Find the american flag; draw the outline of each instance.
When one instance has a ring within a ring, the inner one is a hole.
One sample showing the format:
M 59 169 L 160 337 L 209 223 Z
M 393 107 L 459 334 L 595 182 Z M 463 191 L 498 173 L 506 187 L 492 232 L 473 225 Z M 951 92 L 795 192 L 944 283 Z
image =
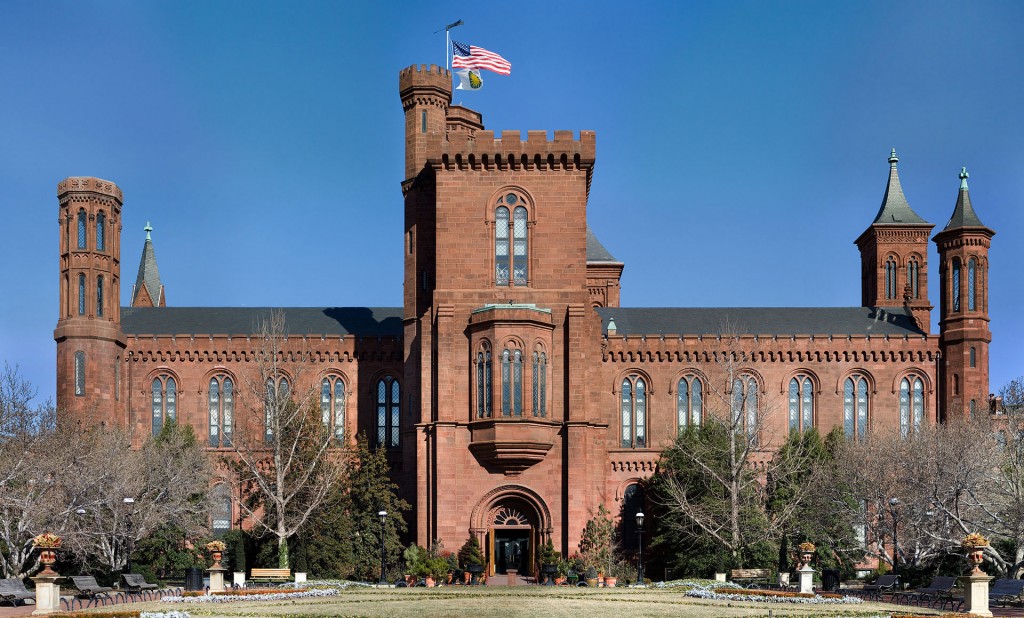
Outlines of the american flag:
M 482 48 L 453 41 L 453 53 L 452 68 L 461 68 L 485 69 L 504 75 L 510 75 L 511 64 L 499 55 Z

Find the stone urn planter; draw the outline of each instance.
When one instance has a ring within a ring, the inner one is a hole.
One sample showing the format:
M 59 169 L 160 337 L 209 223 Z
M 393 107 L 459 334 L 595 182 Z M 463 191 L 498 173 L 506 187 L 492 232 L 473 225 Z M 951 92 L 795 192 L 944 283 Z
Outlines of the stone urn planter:
M 467 565 L 466 569 L 471 575 L 471 583 L 474 585 L 479 585 L 481 582 L 481 577 L 480 577 L 484 570 L 483 565 L 477 564 L 471 564 Z
M 989 546 L 988 539 L 977 533 L 973 533 L 964 538 L 962 546 L 967 553 L 967 559 L 972 568 L 969 575 L 974 576 L 982 576 L 987 575 L 979 568 L 984 561 L 984 549 Z
M 40 555 L 39 559 L 40 563 L 44 565 L 44 569 L 37 575 L 41 577 L 54 577 L 59 575 L 51 568 L 57 559 L 57 551 L 61 546 L 61 538 L 53 533 L 44 533 L 37 536 L 33 539 L 34 546 L 40 550 Z
M 543 584 L 548 586 L 555 585 L 554 578 L 558 571 L 558 568 L 557 564 L 544 564 L 541 568 L 541 573 L 543 581 Z

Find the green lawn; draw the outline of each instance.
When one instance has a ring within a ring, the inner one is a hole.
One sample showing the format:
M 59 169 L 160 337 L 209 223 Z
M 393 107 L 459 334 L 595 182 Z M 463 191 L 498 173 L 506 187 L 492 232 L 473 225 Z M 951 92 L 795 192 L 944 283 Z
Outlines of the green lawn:
M 333 597 L 277 601 L 194 604 L 152 602 L 132 606 L 149 610 L 185 610 L 195 617 L 273 617 L 277 616 L 312 617 L 396 617 L 403 618 L 458 617 L 545 618 L 550 617 L 627 618 L 682 616 L 702 618 L 723 617 L 801 617 L 860 617 L 888 615 L 895 606 L 872 603 L 857 605 L 808 605 L 792 603 L 758 603 L 711 601 L 688 598 L 673 590 L 619 588 L 608 590 L 594 590 L 582 588 L 513 587 L 474 588 L 451 587 L 430 589 L 351 589 Z M 921 610 L 914 613 L 926 614 L 939 613 Z

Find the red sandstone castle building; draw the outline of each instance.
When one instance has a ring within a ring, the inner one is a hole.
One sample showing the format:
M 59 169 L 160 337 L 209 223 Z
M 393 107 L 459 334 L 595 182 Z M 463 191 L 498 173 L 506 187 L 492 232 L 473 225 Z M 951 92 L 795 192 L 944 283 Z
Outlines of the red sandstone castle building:
M 974 214 L 964 171 L 951 220 L 938 234 L 939 334 L 930 333 L 928 242 L 933 226 L 913 212 L 902 191 L 894 151 L 881 208 L 856 241 L 862 256 L 861 304 L 855 308 L 620 308 L 619 287 L 623 267 L 587 228 L 587 204 L 596 153 L 594 132 L 517 132 L 485 130 L 480 113 L 451 104 L 451 75 L 444 69 L 422 66 L 400 71 L 399 92 L 405 117 L 404 226 L 404 306 L 284 308 L 290 339 L 309 350 L 312 365 L 300 387 L 317 389 L 326 421 L 350 439 L 361 431 L 389 451 L 396 480 L 413 507 L 411 526 L 420 545 L 437 538 L 457 547 L 470 534 L 478 536 L 493 574 L 514 566 L 550 537 L 561 551 L 575 551 L 582 528 L 602 503 L 631 517 L 637 480 L 652 474 L 661 451 L 682 429 L 711 415 L 736 415 L 761 447 L 768 451 L 794 429 L 842 427 L 852 439 L 878 427 L 910 432 L 918 425 L 987 408 L 989 380 L 988 251 L 993 233 Z M 253 362 L 255 319 L 267 309 L 168 306 L 148 231 L 129 307 L 119 307 L 122 192 L 112 181 L 74 176 L 59 183 L 60 307 L 56 338 L 58 404 L 67 416 L 126 426 L 139 442 L 170 418 L 192 425 L 211 450 L 225 449 L 233 434 L 238 384 Z M 230 526 L 238 512 L 227 490 L 214 527 Z

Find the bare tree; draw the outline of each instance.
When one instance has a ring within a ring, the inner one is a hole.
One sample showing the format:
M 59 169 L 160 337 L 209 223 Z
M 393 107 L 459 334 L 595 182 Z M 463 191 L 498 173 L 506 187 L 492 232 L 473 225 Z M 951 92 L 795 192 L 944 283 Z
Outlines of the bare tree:
M 343 445 L 321 416 L 317 389 L 304 378 L 309 356 L 301 339 L 294 341 L 289 338 L 283 312 L 273 311 L 259 327 L 254 371 L 246 380 L 247 390 L 242 405 L 245 416 L 239 420 L 232 442 L 234 457 L 231 461 L 246 500 L 242 500 L 242 508 L 248 520 L 259 530 L 277 538 L 279 566 L 286 569 L 289 565 L 287 540 L 298 532 L 312 515 L 318 511 L 342 477 L 350 454 L 349 449 L 332 447 Z

